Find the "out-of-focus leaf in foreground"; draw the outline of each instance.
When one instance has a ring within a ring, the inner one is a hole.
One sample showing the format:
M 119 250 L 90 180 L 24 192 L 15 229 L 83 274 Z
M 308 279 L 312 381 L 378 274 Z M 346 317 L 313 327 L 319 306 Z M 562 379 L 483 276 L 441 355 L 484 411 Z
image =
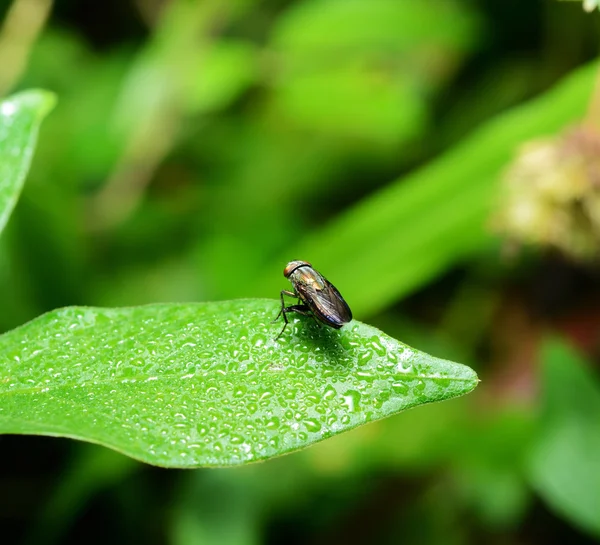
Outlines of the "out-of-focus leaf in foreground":
M 271 323 L 280 306 L 276 301 L 255 299 L 211 303 L 154 305 L 119 309 L 69 308 L 53 311 L 0 337 L 0 433 L 37 434 L 69 437 L 101 444 L 151 464 L 174 467 L 225 466 L 261 460 L 295 450 L 338 433 L 424 403 L 438 401 L 467 393 L 477 385 L 477 375 L 470 368 L 424 354 L 393 339 L 374 328 L 354 321 L 339 331 L 317 326 L 310 318 L 297 317 L 279 340 L 275 339 L 282 325 Z
M 55 99 L 53 94 L 45 91 L 33 90 L 17 94 L 0 102 L 0 233 L 4 228 L 21 192 L 35 146 L 40 123 L 54 105 Z
M 581 357 L 563 341 L 556 339 L 545 343 L 542 354 L 543 366 L 543 408 L 540 433 L 532 451 L 529 467 L 530 479 L 535 488 L 550 506 L 589 532 L 600 537 L 600 461 L 600 385 Z

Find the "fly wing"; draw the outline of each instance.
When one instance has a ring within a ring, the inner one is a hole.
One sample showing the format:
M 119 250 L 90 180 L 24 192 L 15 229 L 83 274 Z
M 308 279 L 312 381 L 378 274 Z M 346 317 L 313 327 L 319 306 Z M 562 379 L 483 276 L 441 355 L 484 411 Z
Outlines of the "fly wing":
M 312 284 L 300 284 L 295 287 L 301 298 L 310 308 L 317 318 L 328 325 L 338 328 L 352 320 L 352 314 L 349 307 L 337 289 L 320 274 L 320 285 Z

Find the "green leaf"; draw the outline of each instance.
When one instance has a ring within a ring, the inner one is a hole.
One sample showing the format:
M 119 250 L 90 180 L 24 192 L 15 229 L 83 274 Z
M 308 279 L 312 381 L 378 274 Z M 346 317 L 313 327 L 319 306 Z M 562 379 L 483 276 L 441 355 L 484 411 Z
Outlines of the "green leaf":
M 444 48 L 447 52 L 465 49 L 474 39 L 479 22 L 464 4 L 459 8 L 451 3 L 445 3 L 417 0 L 399 2 L 395 0 L 318 0 L 292 4 L 276 22 L 272 40 L 274 47 L 285 53 L 304 56 L 328 54 L 336 58 L 348 51 L 356 55 L 375 50 L 394 55 L 426 45 L 431 49 Z M 312 59 L 312 63 L 322 62 L 322 57 L 317 56 Z
M 215 111 L 225 108 L 241 95 L 256 78 L 258 70 L 258 60 L 256 48 L 252 44 L 240 41 L 226 40 L 221 40 L 213 43 L 202 56 L 193 59 L 197 62 L 197 68 L 190 71 L 184 95 L 187 111 L 195 114 Z
M 423 130 L 426 116 L 425 105 L 421 91 L 406 78 L 399 76 L 392 79 L 372 73 L 357 63 L 353 63 L 295 76 L 287 76 L 283 84 L 278 87 L 276 95 L 277 110 L 282 112 L 299 126 L 305 127 L 309 130 L 345 137 L 366 138 L 384 142 L 408 140 Z
M 567 518 L 596 536 L 600 536 L 600 519 L 599 515 L 600 496 L 600 384 L 585 361 L 570 347 L 557 339 L 545 343 L 543 347 L 543 408 L 540 433 L 532 450 L 529 467 L 529 477 L 534 487 L 550 506 Z
M 41 121 L 53 107 L 55 103 L 55 98 L 53 94 L 45 91 L 33 90 L 17 94 L 0 102 L 0 234 L 4 228 L 21 192 L 34 150 Z
M 356 138 L 378 145 L 398 145 L 423 133 L 429 118 L 427 94 L 460 63 L 461 53 L 473 43 L 477 25 L 476 20 L 467 9 L 419 0 L 398 2 L 394 0 L 319 0 L 292 4 L 278 20 L 274 27 L 271 44 L 281 66 L 273 78 L 275 115 L 280 119 L 289 120 L 302 129 L 343 139 Z
M 495 204 L 499 176 L 522 142 L 558 131 L 583 117 L 594 83 L 598 66 L 594 63 L 578 71 L 548 93 L 489 122 L 458 145 L 424 167 L 360 202 L 327 226 L 317 229 L 268 264 L 255 275 L 255 285 L 244 285 L 244 292 L 263 297 L 276 290 L 283 265 L 291 259 L 304 259 L 310 261 L 339 287 L 357 315 L 374 314 L 419 287 L 458 262 L 490 246 L 493 240 L 488 224 L 490 213 Z
M 53 311 L 0 337 L 0 433 L 37 434 L 69 437 L 101 444 L 148 463 L 173 467 L 224 466 L 255 461 L 290 452 L 341 432 L 415 406 L 462 395 L 477 386 L 477 375 L 470 368 L 421 353 L 366 325 L 355 321 L 338 331 L 317 325 L 306 317 L 295 318 L 279 341 L 274 340 L 282 325 L 272 323 L 280 304 L 270 300 L 238 300 L 214 303 L 154 305 L 121 309 L 69 308 Z

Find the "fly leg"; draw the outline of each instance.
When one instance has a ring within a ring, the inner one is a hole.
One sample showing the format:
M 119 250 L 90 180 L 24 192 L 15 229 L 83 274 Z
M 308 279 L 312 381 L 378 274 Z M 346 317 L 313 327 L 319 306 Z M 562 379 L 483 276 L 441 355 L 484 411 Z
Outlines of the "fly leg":
M 287 320 L 285 314 L 285 306 L 284 295 L 295 298 L 299 297 L 297 295 L 297 294 L 288 290 L 283 290 L 280 292 L 281 308 L 276 318 L 272 321 L 274 322 L 278 320 L 282 313 L 284 314 L 284 319 L 287 325 Z
M 283 327 L 279 334 L 275 339 L 276 340 L 282 335 L 289 322 L 287 315 L 288 313 L 292 312 L 306 316 L 310 316 L 312 315 L 309 307 L 305 305 L 301 304 L 297 304 L 286 307 L 282 306 L 280 314 L 283 314 L 284 322 L 285 322 Z
M 282 335 L 289 322 L 288 321 L 286 312 L 287 310 L 285 304 L 284 296 L 296 298 L 298 297 L 296 293 L 288 290 L 281 290 L 280 294 L 281 306 L 280 310 L 273 322 L 277 321 L 283 313 L 284 325 L 279 335 L 274 339 L 276 340 Z

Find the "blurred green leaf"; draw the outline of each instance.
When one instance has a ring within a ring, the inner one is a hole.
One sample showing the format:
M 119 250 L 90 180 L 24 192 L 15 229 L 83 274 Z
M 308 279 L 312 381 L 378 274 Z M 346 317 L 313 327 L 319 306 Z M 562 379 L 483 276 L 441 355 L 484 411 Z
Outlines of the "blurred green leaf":
M 463 142 L 423 168 L 364 200 L 324 228 L 315 230 L 254 276 L 257 282 L 250 290 L 244 285 L 245 292 L 260 296 L 272 293 L 284 264 L 291 259 L 307 259 L 327 274 L 348 300 L 357 315 L 373 314 L 421 286 L 443 271 L 490 245 L 492 236 L 486 225 L 496 195 L 498 178 L 520 143 L 540 135 L 556 132 L 583 116 L 598 68 L 595 63 L 580 70 L 548 93 L 491 121 Z
M 563 341 L 556 339 L 544 342 L 542 353 L 543 373 L 543 402 L 540 434 L 532 449 L 529 467 L 529 477 L 534 487 L 549 505 L 568 519 L 595 535 L 600 537 L 600 383 L 582 357 Z
M 351 138 L 362 137 L 389 142 L 396 142 L 412 138 L 424 129 L 426 118 L 426 107 L 421 93 L 407 77 L 396 76 L 392 81 L 383 71 L 359 64 L 354 64 L 287 78 L 279 87 L 276 97 L 276 108 L 300 126 L 312 130 Z
M 171 526 L 171 542 L 175 545 L 253 545 L 261 543 L 261 517 L 266 510 L 273 507 L 268 488 L 271 483 L 292 484 L 280 474 L 274 480 L 270 465 L 257 464 L 238 469 L 234 472 L 194 472 L 183 484 L 183 490 L 178 496 L 178 503 L 173 512 L 173 520 Z
M 458 6 L 450 2 L 414 0 L 371 0 L 367 2 L 360 0 L 317 0 L 292 4 L 290 9 L 279 18 L 273 36 L 273 42 L 276 48 L 284 52 L 307 56 L 325 50 L 338 54 L 344 50 L 361 54 L 372 50 L 400 52 L 418 47 L 421 43 L 427 43 L 429 47 L 463 48 L 472 43 L 478 23 L 465 5 Z M 321 60 L 317 58 L 312 62 Z
M 195 59 L 198 65 L 195 69 L 189 71 L 189 81 L 186 88 L 185 99 L 187 110 L 194 113 L 206 113 L 226 107 L 242 93 L 256 78 L 258 71 L 258 61 L 256 47 L 249 42 L 226 40 L 221 40 L 212 44 L 201 58 Z
M 244 300 L 226 302 L 179 305 L 156 305 L 121 309 L 69 308 L 51 312 L 0 337 L 0 395 L 5 399 L 0 407 L 0 432 L 64 436 L 99 443 L 146 462 L 171 467 L 224 466 L 255 461 L 290 452 L 346 430 L 420 404 L 446 399 L 470 392 L 478 383 L 477 375 L 470 368 L 421 353 L 358 321 L 338 332 L 297 318 L 283 337 L 274 341 L 281 324 L 270 324 L 280 304 L 266 300 Z
M 138 133 L 141 124 L 146 129 L 156 130 L 156 119 L 177 119 L 177 126 L 184 113 L 190 115 L 200 112 L 204 113 L 223 107 L 238 96 L 253 80 L 257 66 L 255 47 L 248 41 L 219 39 L 214 28 L 230 18 L 234 19 L 244 13 L 246 0 L 225 3 L 212 1 L 198 3 L 176 0 L 164 9 L 150 38 L 139 51 L 125 80 L 116 106 L 114 120 L 118 131 L 131 136 Z M 163 128 L 168 123 L 163 121 Z
M 19 93 L 0 102 L 0 233 L 4 228 L 21 192 L 34 150 L 40 123 L 54 105 L 55 101 L 54 95 L 46 91 L 34 90 Z
M 53 181 L 61 199 L 69 200 L 71 191 L 94 187 L 108 175 L 121 154 L 124 143 L 115 132 L 112 113 L 122 82 L 131 62 L 131 53 L 125 48 L 116 49 L 106 56 L 92 50 L 80 35 L 64 30 L 48 29 L 39 39 L 32 51 L 25 82 L 29 85 L 40 84 L 44 87 L 53 89 L 60 98 L 60 105 L 44 125 L 41 138 L 32 172 L 36 179 Z M 72 211 L 65 213 L 63 209 L 62 214 L 71 217 L 78 214 Z
M 319 0 L 292 4 L 276 23 L 271 42 L 280 64 L 274 78 L 276 115 L 290 120 L 300 127 L 340 138 L 362 138 L 382 144 L 396 144 L 413 138 L 425 128 L 429 110 L 427 95 L 429 90 L 456 70 L 463 53 L 476 39 L 478 22 L 468 9 L 458 9 L 447 2 L 379 0 Z
M 519 407 L 514 402 L 510 406 L 479 414 L 475 420 L 469 421 L 467 415 L 463 421 L 464 435 L 457 441 L 451 454 L 455 473 L 455 486 L 463 500 L 486 527 L 500 529 L 517 528 L 524 518 L 531 501 L 532 494 L 524 474 L 524 469 L 536 423 L 529 408 Z

